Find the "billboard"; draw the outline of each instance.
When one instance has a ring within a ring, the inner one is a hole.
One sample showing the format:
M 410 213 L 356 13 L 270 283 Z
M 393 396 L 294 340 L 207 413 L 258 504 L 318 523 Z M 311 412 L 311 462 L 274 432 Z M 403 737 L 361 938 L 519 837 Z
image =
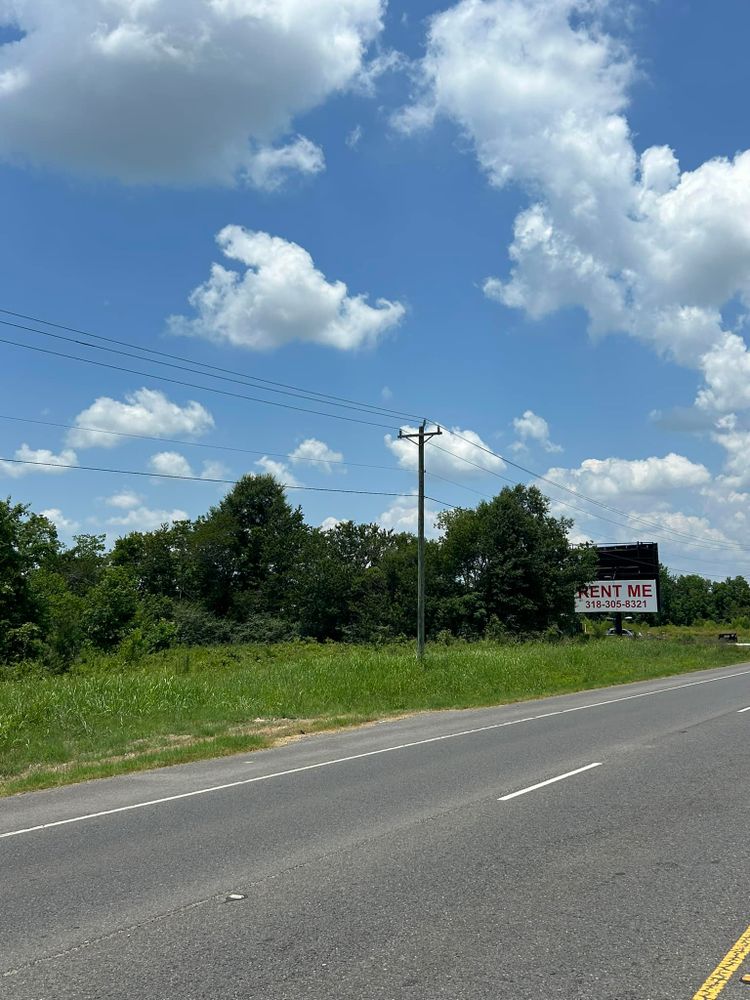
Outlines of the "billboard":
M 575 599 L 575 609 L 577 613 L 597 613 L 616 612 L 654 613 L 659 611 L 659 564 L 657 543 L 640 543 L 596 546 L 598 562 L 595 580 L 578 589 Z

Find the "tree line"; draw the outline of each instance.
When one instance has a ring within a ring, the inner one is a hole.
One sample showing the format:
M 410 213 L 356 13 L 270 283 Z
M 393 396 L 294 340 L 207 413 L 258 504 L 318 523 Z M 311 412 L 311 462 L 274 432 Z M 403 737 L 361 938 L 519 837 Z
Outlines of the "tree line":
M 134 656 L 172 646 L 304 639 L 377 643 L 415 635 L 417 546 L 414 535 L 347 520 L 326 531 L 306 525 L 300 508 L 291 506 L 282 487 L 270 476 L 246 476 L 202 517 L 120 537 L 108 551 L 103 535 L 77 535 L 72 546 L 61 545 L 52 522 L 21 504 L 0 500 L 0 662 L 39 661 L 52 670 L 64 670 L 86 650 L 121 651 Z M 536 487 L 517 485 L 472 509 L 455 509 L 439 514 L 440 538 L 426 543 L 427 634 L 434 639 L 573 634 L 579 626 L 573 608 L 574 589 L 591 577 L 596 561 L 593 549 L 569 544 L 570 520 L 551 516 L 547 499 Z M 662 571 L 663 619 L 686 625 L 700 618 L 732 619 L 750 613 L 750 587 L 742 577 L 714 584 L 697 577 L 675 577 Z

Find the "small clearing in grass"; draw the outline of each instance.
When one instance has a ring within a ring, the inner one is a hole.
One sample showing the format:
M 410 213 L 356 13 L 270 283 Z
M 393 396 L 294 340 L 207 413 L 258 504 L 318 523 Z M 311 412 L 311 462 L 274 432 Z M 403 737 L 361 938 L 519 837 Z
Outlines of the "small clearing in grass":
M 429 646 L 424 666 L 417 665 L 411 646 L 366 647 L 341 644 L 294 643 L 263 646 L 232 646 L 169 650 L 129 663 L 115 657 L 96 656 L 64 675 L 34 674 L 14 678 L 9 672 L 0 683 L 0 794 L 8 794 L 267 747 L 304 735 L 424 711 L 488 706 L 648 679 L 743 662 L 747 651 L 720 643 L 605 639 L 591 642 L 497 644 L 485 642 Z

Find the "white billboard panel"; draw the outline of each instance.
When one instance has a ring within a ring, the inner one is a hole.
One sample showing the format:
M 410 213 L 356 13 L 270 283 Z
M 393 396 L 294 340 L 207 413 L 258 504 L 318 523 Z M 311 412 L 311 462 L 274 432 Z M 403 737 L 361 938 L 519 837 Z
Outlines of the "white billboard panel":
M 575 609 L 577 613 L 618 612 L 658 612 L 657 585 L 656 580 L 608 580 L 591 582 L 576 592 Z

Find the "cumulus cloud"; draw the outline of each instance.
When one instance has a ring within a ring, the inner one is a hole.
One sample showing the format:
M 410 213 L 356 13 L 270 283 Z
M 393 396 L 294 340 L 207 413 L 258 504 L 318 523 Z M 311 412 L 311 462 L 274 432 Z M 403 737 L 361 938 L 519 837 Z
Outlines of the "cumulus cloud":
M 230 224 L 218 233 L 217 242 L 226 257 L 245 266 L 244 273 L 214 263 L 209 279 L 190 294 L 189 302 L 197 314 L 194 318 L 171 316 L 168 324 L 173 333 L 203 337 L 214 341 L 257 350 L 269 350 L 293 341 L 311 342 L 343 350 L 372 346 L 389 330 L 398 325 L 405 313 L 404 305 L 381 298 L 371 306 L 364 295 L 349 296 L 347 286 L 341 281 L 330 282 L 315 266 L 310 255 L 302 246 L 265 233 Z
M 185 511 L 178 509 L 167 510 L 155 509 L 143 505 L 130 508 L 125 514 L 114 516 L 107 520 L 108 526 L 125 528 L 129 531 L 153 531 L 165 524 L 171 524 L 175 522 L 189 520 L 189 516 Z
M 705 383 L 698 396 L 699 406 L 718 412 L 750 405 L 750 361 L 744 339 L 725 327 L 721 309 L 738 300 L 746 314 L 750 303 L 750 152 L 709 160 L 691 171 L 681 171 L 675 153 L 667 146 L 652 146 L 638 155 L 625 114 L 635 63 L 624 46 L 604 31 L 596 17 L 617 6 L 610 0 L 463 0 L 430 21 L 427 51 L 421 65 L 421 96 L 396 121 L 406 132 L 430 125 L 439 114 L 455 121 L 473 144 L 479 163 L 493 185 L 521 184 L 534 200 L 515 220 L 508 275 L 486 279 L 485 295 L 536 319 L 571 305 L 585 308 L 594 337 L 617 331 L 632 334 L 676 362 L 700 371 Z
M 314 438 L 310 438 L 303 441 L 289 454 L 289 458 L 292 463 L 313 463 L 327 473 L 332 473 L 332 463 L 343 463 L 343 453 L 332 450 L 326 443 Z
M 378 517 L 378 522 L 383 528 L 401 532 L 416 534 L 418 527 L 418 519 L 417 498 L 415 494 L 413 498 L 409 497 L 398 498 Z M 430 507 L 429 502 L 425 506 L 425 533 L 427 537 L 437 537 L 439 533 L 436 522 L 439 511 Z
M 449 430 L 446 428 L 443 435 L 426 444 L 425 461 L 427 470 L 441 475 L 479 476 L 485 471 L 498 472 L 507 467 L 501 459 L 482 450 L 489 447 L 475 431 L 455 427 Z M 418 449 L 414 442 L 387 434 L 384 439 L 387 446 L 397 459 L 399 467 L 416 471 L 418 465 Z M 405 426 L 401 429 L 408 434 L 417 433 L 418 428 Z
M 324 170 L 325 162 L 322 150 L 307 138 L 299 136 L 292 142 L 279 148 L 268 147 L 258 151 L 248 165 L 246 175 L 255 186 L 269 190 L 275 190 L 283 184 L 289 174 L 296 171 L 305 174 L 315 174 Z
M 341 519 L 331 516 L 324 518 L 319 527 L 321 531 L 325 532 L 333 530 L 337 525 L 342 523 Z
M 144 387 L 126 395 L 125 402 L 102 396 L 75 418 L 76 428 L 68 432 L 67 443 L 74 447 L 85 448 L 97 446 L 112 448 L 125 441 L 116 434 L 130 434 L 146 436 L 170 436 L 177 435 L 200 436 L 215 426 L 213 418 L 207 409 L 197 402 L 191 401 L 183 406 L 173 402 L 162 392 Z
M 313 173 L 322 167 L 322 154 L 305 138 L 275 149 L 273 144 L 290 129 L 295 117 L 323 103 L 329 96 L 374 78 L 384 57 L 367 64 L 367 48 L 381 31 L 384 3 L 380 0 L 147 0 L 90 0 L 76 3 L 51 3 L 47 0 L 16 0 L 0 5 L 0 22 L 11 19 L 26 34 L 18 41 L 0 47 L 0 156 L 131 182 L 164 183 L 230 183 L 239 178 L 272 188 L 290 168 Z
M 59 453 L 55 453 L 49 449 L 32 449 L 28 444 L 24 443 L 15 451 L 14 458 L 20 463 L 33 463 L 31 464 L 17 464 L 7 461 L 0 461 L 0 470 L 12 478 L 20 478 L 33 472 L 49 474 L 59 474 L 65 472 L 65 466 L 78 466 L 78 461 L 76 453 L 73 449 L 64 449 Z
M 120 509 L 127 510 L 138 506 L 142 504 L 142 497 L 134 492 L 129 490 L 124 490 L 105 498 L 105 503 L 110 506 Z
M 711 475 L 706 467 L 674 452 L 665 456 L 633 460 L 614 458 L 584 460 L 578 468 L 552 468 L 546 473 L 546 477 L 586 495 L 598 498 L 614 498 L 641 494 L 660 495 L 676 490 L 700 487 L 711 481 Z
M 149 461 L 149 466 L 152 471 L 161 475 L 186 476 L 193 476 L 193 471 L 189 462 L 184 456 L 177 452 L 171 451 L 165 451 L 152 455 Z
M 716 429 L 712 435 L 713 440 L 723 448 L 726 454 L 724 469 L 724 474 L 721 478 L 722 483 L 734 491 L 740 488 L 750 486 L 750 430 L 740 426 L 736 414 L 728 414 L 719 420 L 716 425 Z
M 550 453 L 562 452 L 562 447 L 550 441 L 550 429 L 546 420 L 531 410 L 526 410 L 520 417 L 514 418 L 513 425 L 519 439 L 512 447 L 516 450 L 525 450 L 528 442 L 533 441 Z
M 200 472 L 195 471 L 185 456 L 175 451 L 164 451 L 151 456 L 149 460 L 150 470 L 159 475 L 194 477 L 205 479 L 224 479 L 228 473 L 226 467 L 219 461 L 205 461 Z
M 283 485 L 291 487 L 302 485 L 291 470 L 283 463 L 264 455 L 255 463 L 260 469 L 262 474 L 270 475 Z
M 41 515 L 45 517 L 54 524 L 59 533 L 69 535 L 78 530 L 80 526 L 79 522 L 73 519 L 67 518 L 59 508 L 50 508 L 41 511 Z

